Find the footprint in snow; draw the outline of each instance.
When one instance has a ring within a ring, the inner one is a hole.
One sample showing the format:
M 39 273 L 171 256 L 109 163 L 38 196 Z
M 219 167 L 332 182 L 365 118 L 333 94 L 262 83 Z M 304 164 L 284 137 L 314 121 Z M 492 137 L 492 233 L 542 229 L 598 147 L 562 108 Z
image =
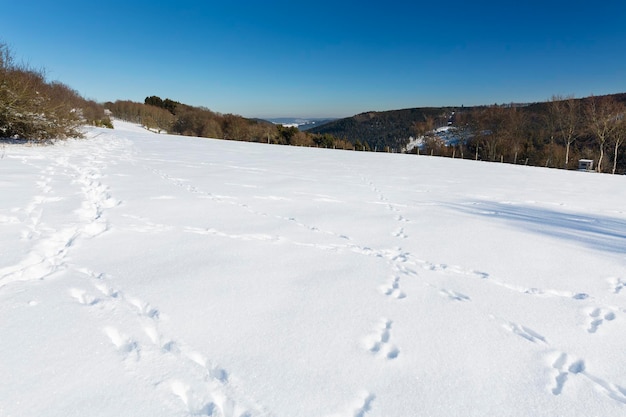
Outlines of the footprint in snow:
M 587 330 L 590 333 L 596 333 L 599 327 L 606 321 L 613 321 L 616 317 L 615 313 L 612 311 L 600 308 L 595 308 L 588 313 L 590 320 L 589 326 Z
M 620 294 L 625 287 L 626 289 L 626 279 L 618 278 L 611 278 L 608 280 L 611 287 L 611 288 L 615 294 Z
M 340 413 L 334 414 L 328 417 L 342 417 L 346 416 L 353 417 L 364 417 L 372 408 L 372 404 L 376 397 L 374 394 L 368 392 L 364 392 L 358 399 L 352 402 L 349 406 L 345 407 L 344 411 Z
M 443 290 L 440 290 L 440 294 L 447 297 L 448 298 L 453 301 L 461 301 L 459 302 L 471 301 L 470 297 L 461 293 L 454 291 L 445 289 L 441 289 Z
M 187 411 L 193 415 L 202 416 L 213 416 L 216 406 L 212 401 L 206 401 L 195 394 L 189 385 L 179 380 L 174 380 L 170 383 L 170 387 L 173 394 L 180 399 L 187 409 Z
M 394 236 L 398 238 L 405 239 L 409 237 L 405 232 L 404 228 L 399 228 L 394 234 Z
M 88 292 L 82 289 L 72 288 L 70 291 L 70 295 L 78 301 L 78 303 L 85 305 L 93 305 L 99 302 L 99 298 L 95 297 L 86 293 Z
M 587 366 L 584 360 L 572 358 L 568 354 L 561 352 L 557 352 L 556 359 L 552 361 L 551 367 L 554 373 L 554 384 L 550 390 L 554 396 L 559 395 L 563 392 L 566 383 L 570 376 L 572 377 L 583 376 L 592 384 L 596 392 L 600 392 L 606 395 L 611 399 L 623 405 L 626 405 L 626 388 L 594 375 L 587 370 Z
M 531 342 L 535 343 L 540 342 L 546 344 L 548 343 L 545 338 L 545 337 L 533 330 L 525 326 L 517 324 L 512 322 L 502 324 L 504 328 L 521 337 Z
M 565 353 L 560 353 L 556 359 L 552 364 L 552 368 L 556 371 L 556 375 L 554 378 L 555 383 L 551 390 L 553 395 L 560 395 L 570 374 L 578 374 L 585 371 L 585 362 L 582 360 L 574 360 Z
M 382 319 L 375 333 L 366 340 L 366 347 L 371 353 L 389 360 L 396 359 L 399 355 L 400 351 L 395 345 L 390 342 L 391 334 L 391 330 L 393 322 L 390 320 Z
M 396 276 L 386 285 L 380 288 L 383 294 L 397 299 L 402 299 L 406 298 L 406 294 L 400 289 L 400 277 Z
M 104 333 L 108 336 L 110 340 L 119 352 L 129 355 L 133 353 L 136 355 L 136 359 L 139 359 L 139 348 L 138 343 L 131 338 L 119 332 L 117 328 L 110 326 L 108 326 L 103 329 Z

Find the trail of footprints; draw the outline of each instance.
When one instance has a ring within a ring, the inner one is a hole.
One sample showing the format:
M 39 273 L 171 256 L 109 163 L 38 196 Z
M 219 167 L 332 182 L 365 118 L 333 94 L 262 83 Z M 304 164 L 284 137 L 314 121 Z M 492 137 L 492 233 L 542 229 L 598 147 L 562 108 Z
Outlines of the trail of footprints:
M 86 276 L 100 295 L 93 295 L 93 291 L 77 288 L 70 289 L 69 294 L 75 301 L 84 306 L 98 306 L 111 312 L 122 310 L 135 315 L 150 343 L 140 343 L 143 337 L 125 333 L 112 324 L 103 327 L 102 331 L 125 361 L 136 362 L 142 361 L 144 351 L 152 356 L 165 355 L 176 363 L 176 368 L 182 372 L 182 377 L 163 375 L 154 377 L 161 380 L 154 386 L 167 388 L 173 398 L 177 399 L 190 415 L 199 416 L 232 417 L 250 417 L 262 414 L 262 409 L 251 400 L 236 392 L 230 383 L 230 377 L 227 371 L 217 366 L 212 365 L 206 357 L 183 343 L 167 337 L 159 330 L 161 312 L 150 304 L 110 287 L 106 282 L 106 276 L 86 269 L 77 269 Z
M 158 329 L 159 311 L 138 300 L 122 296 L 120 292 L 111 289 L 99 282 L 96 287 L 106 298 L 122 300 L 135 309 L 140 316 L 152 321 L 152 325 L 145 325 L 144 330 L 154 345 L 164 353 L 175 355 L 182 362 L 190 362 L 206 370 L 207 382 L 204 392 L 195 392 L 191 385 L 179 379 L 172 379 L 169 383 L 172 394 L 180 400 L 192 415 L 252 416 L 250 408 L 242 407 L 225 394 L 229 379 L 225 370 L 207 365 L 207 361 L 204 356 L 179 344 L 173 340 L 165 339 Z M 583 376 L 614 400 L 626 404 L 626 389 L 587 373 L 584 360 L 573 360 L 568 354 L 562 353 L 551 364 L 554 374 L 554 383 L 550 390 L 553 395 L 561 395 L 568 378 Z M 400 264 L 408 262 L 410 253 L 393 254 L 360 247 L 353 244 L 345 246 L 369 256 L 385 256 L 399 273 L 390 278 L 386 284 L 380 287 L 382 294 L 400 300 L 406 298 L 407 294 L 400 288 L 401 275 L 418 275 Z M 400 350 L 392 341 L 392 333 L 393 321 L 385 318 L 380 320 L 374 331 L 365 340 L 366 348 L 373 356 L 388 360 L 393 360 L 399 357 Z M 141 346 L 135 339 L 120 332 L 113 326 L 108 326 L 102 329 L 116 349 L 125 356 L 140 360 Z M 592 334 L 597 332 L 601 325 L 614 320 L 616 316 L 613 311 L 601 308 L 595 308 L 586 312 L 589 318 L 588 333 Z M 412 264 L 419 265 L 428 270 L 476 276 L 481 279 L 490 278 L 487 273 L 465 270 L 459 267 L 435 264 L 424 261 L 412 260 Z M 547 344 L 546 338 L 527 327 L 513 323 L 508 323 L 504 326 L 517 335 L 534 343 L 540 342 Z M 83 290 L 72 289 L 70 295 L 80 304 L 92 306 L 101 302 L 102 298 L 96 297 Z M 534 295 L 554 295 L 583 300 L 587 298 L 576 294 L 563 293 L 555 291 L 542 291 L 534 289 L 510 288 L 518 291 Z M 439 293 L 453 301 L 471 301 L 470 297 L 454 291 L 441 289 Z M 364 416 L 374 398 L 374 394 L 368 394 L 363 403 L 354 413 L 355 416 Z M 619 294 L 626 286 L 626 280 L 615 278 L 610 281 L 614 293 Z M 402 226 L 394 233 L 395 237 L 402 239 L 409 238 Z M 310 229 L 316 233 L 319 229 L 298 223 L 294 218 L 285 219 Z M 396 214 L 400 211 L 393 204 L 388 204 L 388 209 Z M 396 220 L 407 223 L 406 218 L 398 214 Z M 350 240 L 347 236 L 326 232 L 335 236 Z M 191 192 L 198 193 L 196 187 L 185 187 Z M 100 216 L 97 210 L 95 216 L 85 216 L 97 219 Z M 91 199 L 105 201 L 108 196 L 104 193 L 104 198 Z M 39 185 L 44 189 L 49 185 L 43 182 Z M 33 224 L 37 223 L 37 217 L 33 217 Z M 381 193 L 380 200 L 387 201 Z M 240 205 L 244 208 L 251 210 L 247 205 Z M 101 279 L 100 275 L 91 277 Z
M 266 217 L 272 217 L 280 220 L 289 222 L 315 233 L 320 233 L 332 236 L 344 241 L 348 241 L 351 239 L 346 235 L 327 230 L 323 230 L 317 227 L 302 222 L 293 217 L 288 217 L 279 215 L 271 214 L 256 210 L 248 204 L 239 202 L 231 197 L 212 194 L 211 192 L 205 191 L 193 185 L 185 183 L 184 179 L 175 178 L 164 172 L 156 169 L 151 169 L 152 172 L 164 180 L 184 189 L 189 192 L 211 200 L 216 203 L 225 204 L 237 207 L 255 216 Z M 228 234 L 211 229 L 207 229 L 187 228 L 186 231 L 194 233 L 201 233 L 221 235 L 227 237 L 237 238 L 240 236 Z M 326 246 L 316 245 L 312 245 L 321 249 L 329 249 L 333 250 L 343 246 L 335 244 Z M 264 240 L 277 240 L 275 236 Z M 252 240 L 257 240 L 252 234 L 246 236 L 253 236 Z M 271 198 L 275 200 L 281 198 Z
M 78 237 L 92 238 L 108 230 L 108 225 L 103 215 L 103 210 L 114 206 L 120 203 L 111 197 L 106 186 L 99 181 L 100 174 L 95 168 L 71 164 L 66 156 L 53 158 L 52 164 L 41 170 L 41 174 L 36 184 L 41 194 L 35 196 L 25 209 L 27 220 L 21 235 L 22 239 L 34 242 L 31 250 L 23 260 L 17 264 L 0 270 L 0 282 L 5 283 L 17 280 L 24 280 L 43 279 L 66 267 L 65 258 Z M 53 191 L 52 181 L 58 167 L 65 169 L 63 175 L 73 178 L 73 182 L 79 185 L 83 197 L 80 208 L 73 212 L 79 217 L 72 225 L 58 230 L 55 224 L 50 225 L 42 223 L 43 214 L 46 208 L 46 204 L 60 201 L 64 198 L 51 195 Z
M 396 359 L 399 355 L 400 351 L 397 346 L 391 343 L 391 333 L 393 322 L 390 320 L 382 318 L 374 333 L 367 338 L 366 342 L 366 346 L 369 352 L 379 357 L 390 360 Z
M 402 299 L 406 297 L 406 294 L 400 288 L 400 276 L 394 276 L 387 284 L 381 287 L 381 292 L 385 295 L 394 298 L 398 299 Z
M 573 357 L 563 352 L 558 352 L 549 363 L 553 373 L 553 383 L 549 390 L 555 396 L 561 395 L 569 379 L 583 377 L 598 390 L 613 400 L 626 405 L 626 388 L 620 386 L 590 373 L 583 359 Z M 479 279 L 489 279 L 493 284 L 528 295 L 562 297 L 577 300 L 585 300 L 589 298 L 589 294 L 564 291 L 517 287 L 494 280 L 486 273 L 443 264 L 437 264 L 413 259 L 410 263 L 431 271 L 472 276 Z M 367 339 L 366 346 L 369 351 L 376 356 L 391 360 L 397 358 L 400 351 L 391 341 L 392 320 L 381 319 L 376 331 Z M 397 299 L 406 298 L 406 293 L 400 289 L 401 276 L 410 275 L 411 270 L 401 265 L 408 263 L 411 255 L 398 249 L 397 254 L 372 252 L 378 256 L 385 256 L 398 272 L 380 288 L 383 295 Z M 586 331 L 590 334 L 595 334 L 603 327 L 617 318 L 614 309 L 596 307 L 584 310 L 588 320 Z M 527 326 L 507 321 L 501 321 L 502 326 L 512 333 L 532 343 L 549 346 L 547 339 L 542 335 Z M 469 296 L 449 289 L 439 289 L 439 294 L 453 301 L 462 302 L 472 301 Z M 387 204 L 387 208 L 396 215 L 396 220 L 400 222 L 409 221 L 400 214 L 396 206 L 390 203 L 370 181 L 369 186 L 379 195 L 379 200 Z M 626 293 L 626 279 L 614 278 L 608 279 L 611 291 L 615 294 Z M 399 239 L 408 239 L 404 227 L 400 227 L 392 234 Z M 413 271 L 413 275 L 418 275 Z
M 258 407 L 240 405 L 229 392 L 229 374 L 223 369 L 210 365 L 203 355 L 174 340 L 166 338 L 159 330 L 160 311 L 142 301 L 125 295 L 106 285 L 104 276 L 83 270 L 100 294 L 96 296 L 81 288 L 72 288 L 69 295 L 78 303 L 87 307 L 110 303 L 122 304 L 132 309 L 144 323 L 144 332 L 152 342 L 152 346 L 141 345 L 138 338 L 125 334 L 113 325 L 106 326 L 101 329 L 113 346 L 126 359 L 140 362 L 143 350 L 158 350 L 164 355 L 173 355 L 184 367 L 192 365 L 205 371 L 205 385 L 201 388 L 180 378 L 172 378 L 163 382 L 191 415 L 250 417 L 257 414 Z M 59 165 L 75 170 L 85 198 L 83 207 L 78 211 L 85 225 L 79 233 L 93 237 L 106 230 L 106 223 L 102 219 L 103 210 L 118 204 L 98 180 L 99 172 L 61 162 Z M 611 399 L 626 405 L 626 389 L 589 373 L 584 360 L 574 358 L 565 353 L 560 353 L 549 363 L 554 375 L 550 390 L 553 395 L 561 395 L 569 379 L 583 377 Z M 400 300 L 408 296 L 400 287 L 401 277 L 418 274 L 402 265 L 409 262 L 410 254 L 401 252 L 393 254 L 351 244 L 345 246 L 365 255 L 386 257 L 397 271 L 380 290 L 386 296 Z M 392 341 L 393 321 L 383 317 L 366 340 L 366 348 L 373 356 L 387 360 L 399 358 L 400 350 Z M 52 191 L 50 176 L 55 173 L 52 167 L 48 167 L 37 184 L 44 196 L 36 197 L 27 209 L 30 221 L 28 237 L 37 237 L 41 233 L 40 228 L 42 205 L 52 199 L 46 196 Z M 586 311 L 588 318 L 587 333 L 595 334 L 608 323 L 616 319 L 615 311 L 604 308 L 594 308 Z M 462 268 L 412 259 L 410 263 L 428 270 L 474 276 L 481 279 L 491 278 L 486 273 L 468 270 Z M 544 337 L 528 327 L 508 322 L 505 327 L 515 334 L 533 343 L 548 343 Z M 533 295 L 554 295 L 583 300 L 587 297 L 580 294 L 511 287 L 511 289 Z M 368 393 L 352 414 L 363 417 L 370 409 L 375 396 Z M 468 296 L 451 290 L 441 289 L 439 293 L 453 301 L 467 302 L 472 300 Z M 612 277 L 609 281 L 612 290 L 616 295 L 626 291 L 626 279 Z M 387 208 L 396 215 L 396 221 L 409 222 L 393 204 L 388 203 Z M 408 239 L 404 227 L 400 227 L 393 235 L 400 239 Z M 292 218 L 285 218 L 316 233 L 321 230 L 298 222 Z M 64 245 L 70 245 L 77 231 L 62 240 Z M 324 232 L 349 241 L 349 237 L 332 232 Z M 191 192 L 200 193 L 195 187 L 180 184 Z M 380 201 L 388 202 L 386 198 L 380 193 Z M 239 206 L 251 211 L 248 205 Z M 207 229 L 208 234 L 218 233 Z M 206 195 L 220 201 L 216 196 Z M 65 256 L 61 250 L 59 257 Z

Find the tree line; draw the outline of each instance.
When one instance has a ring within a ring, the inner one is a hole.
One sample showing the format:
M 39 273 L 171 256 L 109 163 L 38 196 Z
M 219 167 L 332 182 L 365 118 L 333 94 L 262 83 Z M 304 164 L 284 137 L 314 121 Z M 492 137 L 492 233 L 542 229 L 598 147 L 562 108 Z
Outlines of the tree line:
M 626 154 L 623 150 L 625 132 L 626 93 L 580 98 L 556 96 L 545 102 L 526 104 L 515 104 L 463 107 L 416 108 L 378 112 L 367 112 L 319 126 L 309 131 L 317 133 L 327 133 L 348 141 L 360 150 L 423 153 L 423 154 L 567 169 L 577 169 L 579 159 L 589 159 L 594 161 L 595 171 L 626 174 Z M 410 148 L 414 139 L 419 139 L 419 146 Z M 450 131 L 442 132 L 442 127 L 450 127 Z
M 454 108 L 413 108 L 378 112 L 366 112 L 348 118 L 340 119 L 308 130 L 313 133 L 328 134 L 345 139 L 355 145 L 357 149 L 375 151 L 394 150 L 399 151 L 407 145 L 410 136 L 416 135 L 414 123 L 417 121 L 438 120 L 443 117 L 445 123 L 447 116 Z
M 300 146 L 309 146 L 342 149 L 353 149 L 354 145 L 347 141 L 339 139 L 329 134 L 315 134 L 301 131 L 294 127 L 287 127 L 262 120 L 245 118 L 234 114 L 221 114 L 204 107 L 197 107 L 184 104 L 167 98 L 163 99 L 157 96 L 148 96 L 143 103 L 128 101 L 105 102 L 105 106 L 116 118 L 140 124 L 153 131 L 189 136 L 277 144 Z
M 598 172 L 626 173 L 626 152 L 622 150 L 626 137 L 626 93 L 580 99 L 556 96 L 543 103 L 482 106 L 466 108 L 421 108 L 379 112 L 369 112 L 343 119 L 303 132 L 294 127 L 287 127 L 256 119 L 249 119 L 233 114 L 221 114 L 204 107 L 196 107 L 151 95 L 141 103 L 125 100 L 101 104 L 83 98 L 74 90 L 58 81 L 48 82 L 43 72 L 15 62 L 10 49 L 0 41 L 0 138 L 10 138 L 43 141 L 81 136 L 80 127 L 85 124 L 113 127 L 105 108 L 116 117 L 141 124 L 152 130 L 183 135 L 278 144 L 372 151 L 403 151 L 411 136 L 422 137 L 422 145 L 413 151 L 437 155 L 569 169 L 577 168 L 579 159 L 592 159 Z M 434 129 L 452 124 L 455 140 L 444 139 Z
M 454 114 L 455 135 L 460 139 L 453 144 L 445 143 L 434 133 L 424 134 L 426 127 L 432 126 L 432 121 L 419 121 L 414 126 L 416 133 L 424 135 L 423 152 L 445 156 L 461 156 L 482 160 L 568 169 L 578 168 L 578 159 L 590 159 L 594 161 L 596 172 L 626 173 L 626 155 L 622 150 L 626 135 L 626 94 L 593 96 L 582 99 L 571 97 L 554 96 L 549 101 L 530 105 L 499 105 L 476 107 L 459 111 Z
M 46 80 L 45 75 L 42 70 L 35 70 L 24 64 L 16 63 L 11 50 L 7 45 L 0 43 L 0 137 L 36 141 L 46 141 L 81 136 L 80 127 L 87 124 L 112 127 L 111 121 L 106 114 L 103 106 L 93 101 L 84 99 L 73 89 L 57 81 L 50 82 Z

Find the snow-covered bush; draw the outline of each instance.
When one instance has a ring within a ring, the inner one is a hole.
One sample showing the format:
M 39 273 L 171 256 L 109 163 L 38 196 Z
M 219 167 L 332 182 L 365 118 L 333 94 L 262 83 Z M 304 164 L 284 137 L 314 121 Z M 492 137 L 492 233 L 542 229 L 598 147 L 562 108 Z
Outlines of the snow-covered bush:
M 0 43 L 0 137 L 24 139 L 38 141 L 46 141 L 80 136 L 79 127 L 90 121 L 85 117 L 84 104 L 87 103 L 78 93 L 60 82 L 47 82 L 42 71 L 33 70 L 24 65 L 16 64 L 9 48 L 5 45 Z

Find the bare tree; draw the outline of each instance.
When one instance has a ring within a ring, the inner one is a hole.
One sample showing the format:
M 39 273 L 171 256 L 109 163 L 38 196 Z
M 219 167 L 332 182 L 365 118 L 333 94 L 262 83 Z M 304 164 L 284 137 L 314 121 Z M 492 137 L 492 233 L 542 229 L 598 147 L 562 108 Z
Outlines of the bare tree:
M 510 146 L 512 152 L 514 152 L 513 163 L 517 164 L 518 155 L 521 147 L 527 122 L 527 116 L 522 110 L 516 107 L 506 109 L 506 114 L 502 121 L 502 134 Z
M 549 114 L 551 119 L 551 123 L 556 131 L 556 133 L 563 141 L 565 145 L 565 164 L 564 168 L 567 169 L 569 164 L 570 149 L 572 144 L 576 140 L 580 126 L 581 115 L 580 114 L 580 101 L 575 99 L 573 96 L 564 97 L 556 95 L 552 97 L 550 103 L 550 110 Z
M 599 97 L 591 96 L 587 102 L 585 109 L 586 121 L 590 132 L 594 137 L 599 147 L 599 159 L 597 165 L 597 171 L 602 173 L 602 166 L 606 145 L 613 136 L 619 125 L 620 115 L 620 104 L 611 96 Z
M 476 123 L 474 129 L 477 147 L 481 145 L 486 152 L 488 160 L 495 162 L 498 156 L 502 151 L 502 147 L 506 133 L 503 127 L 505 124 L 506 116 L 505 109 L 496 105 L 485 108 L 478 112 Z M 478 149 L 475 157 L 478 158 Z
M 621 113 L 617 117 L 617 127 L 614 133 L 613 138 L 614 151 L 613 160 L 612 174 L 616 173 L 617 164 L 620 146 L 623 144 L 626 139 L 626 108 L 621 104 Z

